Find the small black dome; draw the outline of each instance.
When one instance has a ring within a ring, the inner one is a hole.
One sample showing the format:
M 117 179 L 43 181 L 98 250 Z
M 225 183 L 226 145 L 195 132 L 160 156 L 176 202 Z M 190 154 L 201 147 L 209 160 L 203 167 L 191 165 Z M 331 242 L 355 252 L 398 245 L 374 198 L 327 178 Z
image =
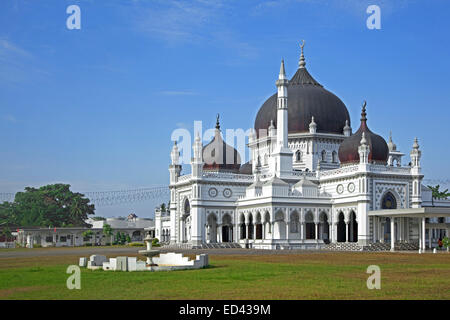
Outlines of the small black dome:
M 311 76 L 305 67 L 300 67 L 289 82 L 288 89 L 288 133 L 308 132 L 312 116 L 317 124 L 317 133 L 323 133 L 343 134 L 346 120 L 350 125 L 350 117 L 347 109 L 345 105 L 337 96 L 325 89 Z M 258 113 L 255 120 L 255 129 L 258 136 L 261 129 L 266 131 L 272 119 L 276 125 L 277 117 L 277 94 L 274 94 L 263 104 Z
M 361 141 L 363 132 L 364 132 L 365 138 L 370 148 L 368 161 L 372 163 L 386 164 L 389 154 L 389 148 L 384 138 L 374 133 L 368 128 L 367 123 L 365 104 L 364 103 L 361 115 L 361 125 L 357 132 L 343 141 L 339 148 L 338 156 L 341 164 L 358 163 L 360 161 L 358 149 Z
M 241 174 L 245 174 L 250 175 L 252 174 L 252 164 L 250 162 L 248 162 L 244 164 L 240 167 L 239 173 Z

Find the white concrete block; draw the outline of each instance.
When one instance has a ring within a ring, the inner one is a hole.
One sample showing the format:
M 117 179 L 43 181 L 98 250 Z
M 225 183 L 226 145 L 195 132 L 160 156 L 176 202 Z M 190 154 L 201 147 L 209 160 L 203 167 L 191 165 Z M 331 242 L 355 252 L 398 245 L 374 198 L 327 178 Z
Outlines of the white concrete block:
M 87 258 L 85 257 L 81 257 L 79 260 L 79 266 L 82 267 L 86 267 L 87 265 Z
M 109 260 L 105 257 L 107 256 L 99 255 L 91 255 L 89 260 L 91 261 L 91 265 L 94 266 L 102 266 L 103 263 L 108 261 Z
M 146 266 L 146 262 L 142 261 L 137 261 L 136 264 L 136 271 L 143 271 L 147 270 Z
M 128 269 L 127 261 L 127 257 L 126 256 L 116 257 L 116 270 L 121 271 L 127 271 Z
M 127 261 L 127 265 L 128 271 L 137 271 L 137 258 L 135 257 L 128 257 Z

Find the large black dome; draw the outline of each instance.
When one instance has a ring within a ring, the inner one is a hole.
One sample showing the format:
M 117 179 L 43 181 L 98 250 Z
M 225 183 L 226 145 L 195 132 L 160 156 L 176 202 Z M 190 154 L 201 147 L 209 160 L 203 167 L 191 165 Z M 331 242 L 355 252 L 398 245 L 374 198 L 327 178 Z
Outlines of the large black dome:
M 304 60 L 289 83 L 288 88 L 288 133 L 308 132 L 310 123 L 313 116 L 317 126 L 317 133 L 325 133 L 342 134 L 346 121 L 350 124 L 350 117 L 347 109 L 344 103 L 335 95 L 327 90 L 312 77 L 304 66 Z M 277 94 L 273 94 L 261 107 L 256 117 L 255 124 L 256 133 L 259 135 L 261 129 L 266 130 L 269 126 L 272 119 L 276 126 L 277 118 Z

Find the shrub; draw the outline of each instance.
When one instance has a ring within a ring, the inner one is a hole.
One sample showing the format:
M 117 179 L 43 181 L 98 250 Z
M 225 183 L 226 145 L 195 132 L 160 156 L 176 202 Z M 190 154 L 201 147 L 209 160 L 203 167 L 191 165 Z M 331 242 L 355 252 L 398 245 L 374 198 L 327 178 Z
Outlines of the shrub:
M 152 241 L 152 246 L 159 246 L 159 239 L 158 238 L 154 238 Z
M 144 243 L 136 242 L 131 242 L 127 244 L 129 245 L 127 246 L 136 247 L 142 247 L 146 245 Z

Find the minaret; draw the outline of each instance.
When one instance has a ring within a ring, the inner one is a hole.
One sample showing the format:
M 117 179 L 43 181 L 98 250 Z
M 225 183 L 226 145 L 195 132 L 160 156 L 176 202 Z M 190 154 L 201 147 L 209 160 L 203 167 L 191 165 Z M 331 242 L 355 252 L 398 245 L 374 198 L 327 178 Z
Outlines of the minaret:
M 273 155 L 271 158 L 271 170 L 277 177 L 288 176 L 292 175 L 292 164 L 293 166 L 292 152 L 288 147 L 288 84 L 289 82 L 286 76 L 284 62 L 282 59 L 278 80 L 275 82 L 278 90 L 277 103 L 277 141 L 275 150 Z
M 180 175 L 181 171 L 181 166 L 179 163 L 180 153 L 176 141 L 174 141 L 174 145 L 171 152 L 171 163 L 169 167 L 170 179 L 170 204 L 169 208 L 170 212 L 170 242 L 175 243 L 177 239 L 176 228 L 176 213 L 177 209 L 176 188 L 176 184 Z
M 416 208 L 421 206 L 422 201 L 421 198 L 421 183 L 423 176 L 421 173 L 420 160 L 421 156 L 421 152 L 419 149 L 418 139 L 415 138 L 412 151 L 410 152 L 411 162 L 411 173 L 413 180 L 411 202 L 412 200 L 412 207 Z
M 287 106 L 288 92 L 287 88 L 288 86 L 288 80 L 286 77 L 285 71 L 284 60 L 282 60 L 280 68 L 279 79 L 275 82 L 278 89 L 277 102 L 277 142 L 279 146 L 283 148 L 287 148 L 288 138 L 288 104 Z
M 181 172 L 181 166 L 179 163 L 179 157 L 180 155 L 176 140 L 175 142 L 174 140 L 174 145 L 171 152 L 171 165 L 169 166 L 170 184 L 173 184 L 177 182 Z
M 191 162 L 192 176 L 195 177 L 201 177 L 203 169 L 203 162 L 202 151 L 203 149 L 201 139 L 198 132 L 197 132 L 195 140 L 193 146 L 193 157 Z

